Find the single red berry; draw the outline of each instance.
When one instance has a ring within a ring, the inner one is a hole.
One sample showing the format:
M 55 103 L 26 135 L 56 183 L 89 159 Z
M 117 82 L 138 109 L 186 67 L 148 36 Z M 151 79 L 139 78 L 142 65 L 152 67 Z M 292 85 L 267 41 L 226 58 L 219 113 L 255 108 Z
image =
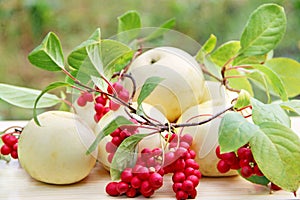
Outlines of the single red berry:
M 85 106 L 87 102 L 83 96 L 79 96 L 77 100 L 78 107 L 79 106 L 84 107 Z
M 197 190 L 195 189 L 190 192 L 189 193 L 189 198 L 191 199 L 195 199 L 197 195 Z
M 195 159 L 196 155 L 196 152 L 192 150 L 189 151 L 190 157 L 190 158 Z
M 140 188 L 142 183 L 142 181 L 136 176 L 132 176 L 134 177 L 130 180 L 132 181 L 130 182 L 132 187 L 136 189 Z
M 116 188 L 119 193 L 122 194 L 126 193 L 128 191 L 129 187 L 128 183 L 126 183 L 122 181 L 118 183 Z
M 118 93 L 122 91 L 124 87 L 122 85 L 120 82 L 115 82 L 114 84 L 113 82 L 113 87 L 116 91 Z
M 109 102 L 109 108 L 114 111 L 118 110 L 120 108 L 120 104 L 116 103 L 111 100 Z
M 186 165 L 184 160 L 180 158 L 176 160 L 174 166 L 176 171 L 184 171 Z
M 182 156 L 184 156 L 184 155 L 188 150 L 185 148 L 180 146 L 180 147 L 176 149 L 175 153 L 175 157 L 178 158 Z
M 228 172 L 230 169 L 230 165 L 225 162 L 227 161 L 221 160 L 220 160 L 217 165 L 217 168 L 219 172 L 224 173 Z
M 165 154 L 165 159 L 164 157 L 165 161 L 164 162 L 165 166 L 167 166 L 174 162 L 176 159 L 175 160 L 175 156 L 174 152 L 170 152 L 172 151 L 168 152 Z
M 251 166 L 249 164 L 249 160 L 245 159 L 240 159 L 239 163 L 240 167 L 249 166 Z
M 249 178 L 253 173 L 253 171 L 251 167 L 249 166 L 244 166 L 242 167 L 241 168 L 241 175 L 245 178 Z
M 199 178 L 195 175 L 192 175 L 188 176 L 186 180 L 189 180 L 193 182 L 194 187 L 197 187 L 199 183 Z
M 123 140 L 131 135 L 131 133 L 126 129 L 125 129 L 120 132 L 120 136 L 121 140 Z
M 146 160 L 146 164 L 148 168 L 153 167 L 155 167 L 157 163 L 155 158 L 153 157 L 151 157 Z
M 122 142 L 121 138 L 117 136 L 116 136 L 112 138 L 111 143 L 112 143 L 116 146 L 119 146 Z
M 237 153 L 239 158 L 242 159 L 246 159 L 250 161 L 254 160 L 253 159 L 253 157 L 252 152 L 250 148 L 242 147 L 238 149 Z
M 111 163 L 113 159 L 114 155 L 114 153 L 109 153 L 107 159 L 109 163 Z
M 153 189 L 157 189 L 161 187 L 163 184 L 163 178 L 160 174 L 155 172 L 156 173 L 152 173 L 149 178 L 149 182 L 151 186 Z
M 140 188 L 140 193 L 141 191 L 142 195 L 147 194 L 153 190 L 153 189 L 150 184 L 149 181 L 145 180 L 146 181 L 143 181 Z
M 185 159 L 185 163 L 187 167 L 191 167 L 195 169 L 199 169 L 199 164 L 193 159 L 187 159 L 186 161 Z
M 130 183 L 133 177 L 132 170 L 131 168 L 128 168 L 124 169 L 124 170 L 121 174 L 121 181 L 128 183 Z
M 1 154 L 5 155 L 9 155 L 12 151 L 12 148 L 9 146 L 5 144 L 1 147 L 0 153 L 1 151 Z
M 179 200 L 186 200 L 188 197 L 188 193 L 185 192 L 181 190 L 177 192 L 176 195 L 176 199 Z
M 161 156 L 162 154 L 162 149 L 157 147 L 157 148 L 152 149 L 151 153 L 152 153 L 153 156 Z
M 95 113 L 94 116 L 94 121 L 98 123 L 103 116 L 103 114 L 101 113 Z
M 88 92 L 84 92 L 81 96 L 88 102 L 93 102 L 94 98 L 93 100 L 93 94 L 92 94 Z
M 232 169 L 237 170 L 241 168 L 239 167 L 241 167 L 239 162 L 241 161 L 237 158 L 234 163 L 230 165 L 230 169 Z
M 239 159 L 235 156 L 237 155 L 233 152 L 229 152 L 227 153 L 221 154 L 222 160 L 226 161 L 226 163 L 229 163 L 227 164 L 232 165 Z
M 18 143 L 15 143 L 13 146 L 13 150 L 17 151 L 18 147 Z
M 198 177 L 200 180 L 202 176 L 202 175 L 200 171 L 198 170 L 194 170 L 194 175 Z
M 118 97 L 125 102 L 128 102 L 129 100 L 129 92 L 125 89 L 121 90 L 118 94 Z
M 117 150 L 117 146 L 113 143 L 111 142 L 107 142 L 105 148 L 107 153 L 113 153 Z
M 145 197 L 147 198 L 151 197 L 154 193 L 154 190 L 152 189 L 147 192 L 141 190 L 141 194 Z
M 126 196 L 132 198 L 136 197 L 137 195 L 137 190 L 133 188 L 129 188 L 127 192 L 126 191 Z
M 178 183 L 174 183 L 172 187 L 173 191 L 176 193 L 181 190 L 182 190 L 182 183 L 176 182 Z
M 190 148 L 190 146 L 187 142 L 183 141 L 181 141 L 179 145 L 181 147 L 185 148 L 186 149 Z
M 191 167 L 187 167 L 184 171 L 185 175 L 187 176 L 194 175 L 194 173 L 195 169 Z
M 185 174 L 182 172 L 175 172 L 172 177 L 173 182 L 175 183 L 179 182 L 183 182 L 186 178 Z
M 94 108 L 96 112 L 96 113 L 101 114 L 103 113 L 104 107 L 101 103 L 96 103 L 94 106 Z
M 189 145 L 190 146 L 191 146 L 193 141 L 193 137 L 189 134 L 186 134 L 182 136 L 181 141 L 187 142 Z
M 102 115 L 103 114 L 104 115 L 110 111 L 110 108 L 108 107 L 104 107 Z
M 109 135 L 113 137 L 120 136 L 121 129 L 118 128 Z
M 14 150 L 10 153 L 12 158 L 17 159 L 18 159 L 18 155 L 17 151 Z
M 1 136 L 2 141 L 6 144 L 9 137 L 9 134 L 5 134 Z
M 182 184 L 182 190 L 186 192 L 189 192 L 193 190 L 194 189 L 194 185 L 192 181 L 190 180 L 185 180 Z
M 101 105 L 105 106 L 107 102 L 107 98 L 105 98 L 102 96 L 97 96 L 99 97 L 96 97 L 95 101 L 97 102 L 95 103 L 103 104 Z
M 110 182 L 106 187 L 106 193 L 110 195 L 111 196 L 118 196 L 121 194 L 117 191 L 117 187 L 118 183 L 116 182 Z

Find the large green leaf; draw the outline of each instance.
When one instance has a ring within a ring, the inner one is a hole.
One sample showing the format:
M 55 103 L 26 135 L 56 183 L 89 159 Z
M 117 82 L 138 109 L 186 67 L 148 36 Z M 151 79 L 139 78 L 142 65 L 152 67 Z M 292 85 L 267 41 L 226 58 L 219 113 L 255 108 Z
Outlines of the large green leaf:
M 239 52 L 247 56 L 258 55 L 262 55 L 267 53 L 276 47 L 282 38 L 285 32 L 286 26 L 286 17 L 284 11 L 282 7 L 275 4 L 264 4 L 255 10 L 251 15 L 245 27 L 241 37 L 241 48 Z
M 252 119 L 255 124 L 260 125 L 261 123 L 268 122 L 274 122 L 279 123 L 287 127 L 289 127 L 291 126 L 291 122 L 289 117 L 288 116 L 280 106 L 279 104 L 274 104 L 276 103 L 270 104 L 264 104 L 261 102 L 253 98 L 251 98 L 252 112 Z
M 263 89 L 266 95 L 268 103 L 269 102 L 271 102 L 270 90 L 266 75 L 263 73 L 257 70 L 253 70 L 251 73 L 247 73 L 247 77 L 251 80 L 252 80 L 253 84 L 257 85 L 258 87 Z
M 31 89 L 27 88 L 21 87 L 5 84 L 0 83 L 0 99 L 1 99 L 13 105 L 24 108 L 34 108 L 34 102 L 35 100 L 41 92 L 40 90 Z M 40 100 L 38 104 L 37 103 L 37 108 L 42 108 L 49 107 L 53 106 L 61 101 L 56 95 L 50 94 L 45 94 Z
M 141 21 L 139 13 L 136 11 L 129 11 L 118 17 L 118 39 L 126 44 L 127 44 L 131 41 L 137 37 L 140 31 L 141 25 Z
M 227 113 L 223 118 L 220 125 L 219 130 L 219 140 L 218 140 L 221 147 L 221 151 L 224 152 L 228 152 L 235 151 L 242 146 L 248 143 L 251 138 L 255 135 L 258 130 L 259 132 L 259 127 L 249 122 L 242 116 L 238 113 L 235 112 L 231 113 Z
M 59 71 L 64 68 L 64 58 L 61 45 L 60 42 L 58 38 L 53 32 L 49 32 L 44 39 L 41 44 L 34 49 L 29 55 L 28 58 L 31 63 L 36 66 L 43 69 L 50 71 Z
M 137 144 L 145 137 L 149 135 L 150 134 L 134 134 L 123 141 L 117 149 L 114 156 L 111 164 L 110 171 L 111 179 L 114 180 L 118 180 L 120 177 L 122 171 L 127 167 L 133 167 L 133 165 L 135 161 L 137 156 L 136 149 Z
M 265 74 L 268 80 L 268 81 L 272 87 L 274 91 L 278 94 L 283 101 L 287 101 L 288 100 L 288 96 L 283 82 L 277 73 L 276 74 L 273 70 L 266 66 L 262 65 L 261 65 L 256 64 L 251 66 L 256 69 Z
M 220 67 L 221 67 L 233 57 L 236 56 L 240 48 L 240 42 L 238 41 L 230 41 L 223 44 L 219 47 L 211 54 L 211 58 L 214 63 L 215 63 Z
M 110 134 L 118 128 L 125 125 L 131 125 L 134 123 L 132 122 L 124 117 L 125 116 L 118 116 L 107 125 L 98 133 L 96 133 L 97 135 L 95 140 L 91 145 L 87 151 L 87 155 L 88 154 L 94 151 L 97 147 L 99 143 L 104 137 L 109 135 Z
M 300 174 L 300 140 L 298 136 L 290 129 L 278 123 L 274 122 L 264 122 L 259 125 L 261 131 L 253 137 L 250 141 L 251 150 L 252 150 L 254 158 L 263 174 L 272 182 L 280 187 L 285 190 L 293 192 L 297 190 L 299 186 Z
M 285 87 L 287 93 L 289 97 L 294 97 L 300 94 L 300 86 L 299 82 L 300 78 L 300 63 L 296 61 L 289 58 L 274 58 L 269 60 L 264 64 L 268 67 L 274 71 L 279 76 L 283 83 Z
M 154 31 L 144 38 L 141 40 L 144 42 L 154 40 L 163 36 L 164 32 L 165 33 L 174 27 L 176 22 L 175 19 L 176 18 L 172 18 L 168 20 L 162 24 Z

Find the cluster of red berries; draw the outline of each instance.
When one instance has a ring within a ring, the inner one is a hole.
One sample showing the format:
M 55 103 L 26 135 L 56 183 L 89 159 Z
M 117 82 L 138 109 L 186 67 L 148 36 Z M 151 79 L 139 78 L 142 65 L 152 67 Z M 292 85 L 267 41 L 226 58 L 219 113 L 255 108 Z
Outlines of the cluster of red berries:
M 143 149 L 138 157 L 136 164 L 133 168 L 126 168 L 121 174 L 121 181 L 109 183 L 106 187 L 106 192 L 112 196 L 117 196 L 125 194 L 129 197 L 134 197 L 141 194 L 145 197 L 149 197 L 153 195 L 155 191 L 163 185 L 163 176 L 169 173 L 173 173 L 172 179 L 173 181 L 173 190 L 176 194 L 176 199 L 184 200 L 190 198 L 195 198 L 197 194 L 196 187 L 198 186 L 201 175 L 199 170 L 199 166 L 194 159 L 196 155 L 194 151 L 190 149 L 193 139 L 190 135 L 185 135 L 179 138 L 175 133 L 169 140 L 169 152 L 163 154 L 162 149 L 158 148 L 151 149 L 147 148 Z
M 18 154 L 17 150 L 18 148 L 18 137 L 21 132 L 22 131 L 16 130 L 12 133 L 7 133 L 1 136 L 1 138 L 4 144 L 2 146 L 0 150 L 0 153 L 3 155 L 9 155 L 13 158 L 16 159 L 18 158 Z
M 99 121 L 106 113 L 110 111 L 110 108 L 106 106 L 107 104 L 108 99 L 106 95 L 101 94 L 95 98 L 95 102 L 94 109 L 96 113 L 95 112 L 94 118 L 95 122 L 99 122 Z
M 197 187 L 202 176 L 199 170 L 199 164 L 195 160 L 196 154 L 193 150 L 189 149 L 192 144 L 193 139 L 191 135 L 186 134 L 179 138 L 177 135 L 173 135 L 170 139 L 169 148 L 170 151 L 165 154 L 165 165 L 164 170 L 165 174 L 168 173 L 173 173 L 172 177 L 173 185 L 172 187 L 174 192 L 176 193 L 176 198 L 181 200 L 190 198 L 193 199 L 197 196 L 197 192 L 196 187 Z
M 105 147 L 107 154 L 108 152 L 108 158 L 107 156 L 108 162 L 110 162 L 111 163 L 115 153 L 117 149 L 123 141 L 123 140 L 132 135 L 137 133 L 137 128 L 133 126 L 128 126 L 126 127 L 118 128 L 109 135 L 112 137 L 112 138 L 110 142 L 107 142 Z M 130 120 L 134 123 L 136 122 L 132 119 Z
M 120 82 L 116 82 L 112 84 L 112 86 L 117 94 L 117 97 L 123 101 L 126 102 L 130 101 L 129 100 L 129 91 L 123 87 L 123 86 Z M 119 109 L 120 105 L 119 103 L 111 99 L 109 102 L 109 107 L 110 109 L 115 111 L 115 110 Z M 109 86 L 108 85 L 107 91 L 109 94 L 113 94 L 114 93 L 113 89 Z
M 263 175 L 253 157 L 251 149 L 249 145 L 248 144 L 239 148 L 236 153 L 234 152 L 222 153 L 221 155 L 219 145 L 216 149 L 216 154 L 217 156 L 220 160 L 217 165 L 217 169 L 222 173 L 226 173 L 227 172 L 231 169 L 240 170 L 241 175 L 246 178 L 248 178 L 252 176 L 253 175 L 259 176 L 263 176 Z

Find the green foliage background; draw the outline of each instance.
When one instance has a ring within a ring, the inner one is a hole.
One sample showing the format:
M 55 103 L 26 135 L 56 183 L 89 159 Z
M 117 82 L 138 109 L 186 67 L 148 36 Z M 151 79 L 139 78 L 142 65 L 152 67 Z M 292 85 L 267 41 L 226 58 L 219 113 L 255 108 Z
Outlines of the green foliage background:
M 130 0 L 77 0 L 67 1 L 53 0 L 49 1 L 45 0 L 0 0 L 0 82 L 39 89 L 43 88 L 53 81 L 64 77 L 59 73 L 47 72 L 43 70 L 35 68 L 28 62 L 27 57 L 28 53 L 37 45 L 38 45 L 49 31 L 55 32 L 61 40 L 66 55 L 70 52 L 72 48 L 79 44 L 88 37 L 97 27 L 101 28 L 103 37 L 106 38 L 113 36 L 117 30 L 117 17 L 129 10 L 134 9 L 140 12 L 144 27 L 158 26 L 166 20 L 172 17 L 176 17 L 176 24 L 175 29 L 193 38 L 201 44 L 208 38 L 211 33 L 215 34 L 219 40 L 218 45 L 229 40 L 238 39 L 251 12 L 261 4 L 270 2 L 282 5 L 285 9 L 288 22 L 287 27 L 287 31 L 284 38 L 275 51 L 275 56 L 283 56 L 292 58 L 300 61 L 299 51 L 300 47 L 300 0 L 186 0 L 156 0 L 152 1 Z M 32 111 L 17 108 L 0 101 L 0 120 L 7 119 L 28 119 L 32 117 Z

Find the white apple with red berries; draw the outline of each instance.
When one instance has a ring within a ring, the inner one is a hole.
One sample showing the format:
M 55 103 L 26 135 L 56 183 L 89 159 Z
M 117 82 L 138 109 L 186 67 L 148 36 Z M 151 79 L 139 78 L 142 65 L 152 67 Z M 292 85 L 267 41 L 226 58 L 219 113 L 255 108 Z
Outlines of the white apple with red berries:
M 137 93 L 134 98 L 136 100 L 143 84 L 149 77 L 155 76 L 163 78 L 159 85 L 155 89 L 145 100 L 144 102 L 154 106 L 164 114 L 170 122 L 174 122 L 184 111 L 190 107 L 198 104 L 202 102 L 204 98 L 204 76 L 196 60 L 189 54 L 183 50 L 172 47 L 159 47 L 147 51 L 135 59 L 130 66 L 128 73 L 131 74 L 135 81 L 137 86 Z M 125 87 L 131 91 L 132 91 L 132 83 L 126 81 Z
M 19 161 L 21 165 L 31 177 L 39 181 L 52 184 L 69 184 L 77 182 L 81 180 L 87 176 L 93 168 L 96 162 L 98 150 L 96 150 L 91 154 L 87 155 L 86 152 L 89 147 L 95 139 L 95 135 L 91 129 L 79 116 L 69 112 L 57 111 L 48 111 L 37 116 L 41 126 L 39 126 L 32 120 L 25 126 L 19 139 L 18 148 Z

